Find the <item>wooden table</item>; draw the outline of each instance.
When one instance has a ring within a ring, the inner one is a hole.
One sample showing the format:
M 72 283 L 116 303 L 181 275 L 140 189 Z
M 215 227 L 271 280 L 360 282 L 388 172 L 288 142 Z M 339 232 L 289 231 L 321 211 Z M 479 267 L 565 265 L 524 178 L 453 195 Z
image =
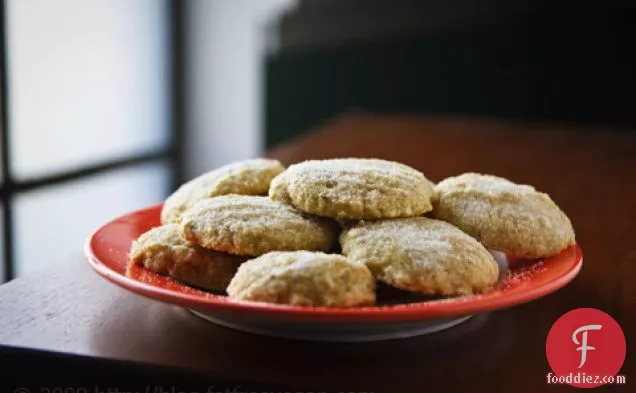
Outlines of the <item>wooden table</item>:
M 103 358 L 136 361 L 147 364 L 172 366 L 206 375 L 278 383 L 301 390 L 310 388 L 337 391 L 406 392 L 447 391 L 532 392 L 562 390 L 566 387 L 546 386 L 546 374 L 550 369 L 545 357 L 545 338 L 553 322 L 567 311 L 581 307 L 599 308 L 613 316 L 623 328 L 627 339 L 627 357 L 621 373 L 627 376 L 628 386 L 636 383 L 636 274 L 636 132 L 593 128 L 578 128 L 436 118 L 347 116 L 272 151 L 270 155 L 288 163 L 305 159 L 347 156 L 368 156 L 402 161 L 423 171 L 433 181 L 466 171 L 490 172 L 533 185 L 550 194 L 572 219 L 586 258 L 582 272 L 571 285 L 538 301 L 477 317 L 460 326 L 444 332 L 418 338 L 372 343 L 318 343 L 269 338 L 229 330 L 207 323 L 181 309 L 133 295 L 101 279 L 92 272 L 81 257 L 42 272 L 15 280 L 0 287 L 0 345 Z M 600 389 L 627 391 L 627 387 L 609 386 Z

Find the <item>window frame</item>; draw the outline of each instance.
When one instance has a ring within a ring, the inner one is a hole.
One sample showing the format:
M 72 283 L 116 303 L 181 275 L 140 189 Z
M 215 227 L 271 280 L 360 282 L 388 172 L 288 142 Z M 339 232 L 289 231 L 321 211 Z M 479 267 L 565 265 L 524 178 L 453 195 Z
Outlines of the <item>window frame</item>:
M 173 189 L 182 183 L 184 166 L 182 153 L 185 125 L 183 113 L 185 108 L 184 79 L 184 25 L 183 20 L 185 3 L 178 0 L 167 0 L 166 8 L 168 36 L 167 51 L 170 64 L 169 95 L 171 115 L 170 138 L 167 146 L 156 152 L 129 155 L 119 159 L 101 162 L 49 175 L 33 177 L 26 180 L 20 180 L 13 176 L 11 168 L 11 152 L 9 146 L 11 134 L 9 123 L 7 84 L 6 17 L 6 1 L 0 1 L 0 24 L 2 31 L 0 42 L 0 159 L 1 172 L 0 189 L 0 207 L 2 211 L 2 226 L 3 262 L 1 267 L 4 273 L 4 282 L 15 279 L 16 264 L 14 248 L 15 242 L 13 230 L 14 226 L 13 203 L 17 195 L 30 191 L 64 183 L 123 168 L 129 168 L 145 163 L 166 162 L 170 170 L 170 182 Z

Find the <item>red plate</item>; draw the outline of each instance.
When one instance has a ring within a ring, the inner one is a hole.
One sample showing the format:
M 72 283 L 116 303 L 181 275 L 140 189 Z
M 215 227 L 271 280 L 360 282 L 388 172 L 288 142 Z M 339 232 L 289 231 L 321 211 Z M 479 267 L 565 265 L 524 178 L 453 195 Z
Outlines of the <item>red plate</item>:
M 159 216 L 161 205 L 156 205 L 126 215 L 107 223 L 95 231 L 86 242 L 85 252 L 90 264 L 101 276 L 126 289 L 144 296 L 191 309 L 218 323 L 235 328 L 263 333 L 260 328 L 249 329 L 242 325 L 266 321 L 277 326 L 290 322 L 316 326 L 321 325 L 334 327 L 340 323 L 351 328 L 352 324 L 385 323 L 407 323 L 425 320 L 442 322 L 455 318 L 505 308 L 533 300 L 555 291 L 573 280 L 582 267 L 582 251 L 578 245 L 572 246 L 555 256 L 530 264 L 514 264 L 492 292 L 480 295 L 451 298 L 414 303 L 347 309 L 301 307 L 252 302 L 235 301 L 223 296 L 203 292 L 139 268 L 133 271 L 131 277 L 126 276 L 127 254 L 133 240 L 152 227 L 160 225 Z

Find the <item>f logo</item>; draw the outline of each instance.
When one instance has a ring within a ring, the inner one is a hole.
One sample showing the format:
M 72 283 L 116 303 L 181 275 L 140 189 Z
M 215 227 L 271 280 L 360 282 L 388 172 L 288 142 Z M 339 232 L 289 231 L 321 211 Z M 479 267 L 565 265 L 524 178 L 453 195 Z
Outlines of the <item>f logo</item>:
M 600 310 L 589 308 L 579 308 L 566 313 L 555 321 L 548 333 L 546 341 L 546 357 L 555 377 L 571 378 L 564 382 L 577 387 L 593 387 L 608 383 L 603 377 L 613 377 L 618 374 L 623 364 L 626 353 L 626 344 L 624 334 L 619 324 L 609 315 Z
M 579 369 L 585 364 L 586 360 L 586 355 L 588 350 L 595 350 L 596 348 L 587 345 L 588 339 L 588 330 L 601 330 L 602 325 L 586 325 L 580 327 L 573 332 L 572 338 L 573 342 L 578 345 L 582 345 L 575 350 L 581 351 L 581 361 L 578 367 Z M 580 333 L 582 333 L 582 338 L 581 342 L 578 341 L 577 336 Z

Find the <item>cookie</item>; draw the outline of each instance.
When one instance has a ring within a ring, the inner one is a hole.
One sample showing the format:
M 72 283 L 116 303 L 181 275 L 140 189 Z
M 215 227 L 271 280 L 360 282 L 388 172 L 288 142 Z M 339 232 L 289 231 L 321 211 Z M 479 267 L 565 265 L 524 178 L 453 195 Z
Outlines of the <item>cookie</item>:
M 156 273 L 169 276 L 174 279 L 189 285 L 212 291 L 224 291 L 244 258 L 220 252 L 206 250 L 187 241 L 181 237 L 178 225 L 174 224 L 169 224 L 154 228 L 143 234 L 133 242 L 129 255 L 129 263 L 142 265 L 147 269 Z
M 462 175 L 445 179 L 436 185 L 433 215 L 456 226 L 482 242 L 486 247 L 519 257 L 528 258 L 541 258 L 556 254 L 575 242 L 575 234 L 570 220 L 550 198 L 547 194 L 539 192 L 530 186 L 516 184 L 504 178 L 473 173 L 467 173 Z
M 302 306 L 350 307 L 372 305 L 375 300 L 375 282 L 369 270 L 363 265 L 350 260 L 341 255 L 302 251 L 294 252 L 272 252 L 246 262 L 240 268 L 228 287 L 229 297 L 234 299 Z
M 305 161 L 291 166 L 272 181 L 269 194 L 272 199 L 286 202 L 305 212 L 321 216 L 349 220 L 374 219 L 417 216 L 431 210 L 432 185 L 422 173 L 404 164 L 376 159 L 347 158 L 341 159 Z
M 401 289 L 428 294 L 448 295 L 467 294 L 481 292 L 491 287 L 498 279 L 498 266 L 490 253 L 476 240 L 450 224 L 438 220 L 422 217 L 415 217 L 365 222 L 361 222 L 355 226 L 342 232 L 340 238 L 343 254 L 353 260 L 363 262 L 380 281 Z
M 161 214 L 161 223 L 178 222 L 183 212 L 204 198 L 230 194 L 249 195 L 267 195 L 271 180 L 284 170 L 283 164 L 275 160 L 258 158 L 229 164 L 204 174 L 184 184 L 166 199 Z
M 272 251 L 292 251 L 296 250 L 329 251 L 337 244 L 337 224 L 333 221 L 305 215 L 291 206 L 281 202 L 271 200 L 267 197 L 230 195 L 206 199 L 199 202 L 182 216 L 181 229 L 183 236 L 188 240 L 205 248 L 241 255 L 257 256 Z

